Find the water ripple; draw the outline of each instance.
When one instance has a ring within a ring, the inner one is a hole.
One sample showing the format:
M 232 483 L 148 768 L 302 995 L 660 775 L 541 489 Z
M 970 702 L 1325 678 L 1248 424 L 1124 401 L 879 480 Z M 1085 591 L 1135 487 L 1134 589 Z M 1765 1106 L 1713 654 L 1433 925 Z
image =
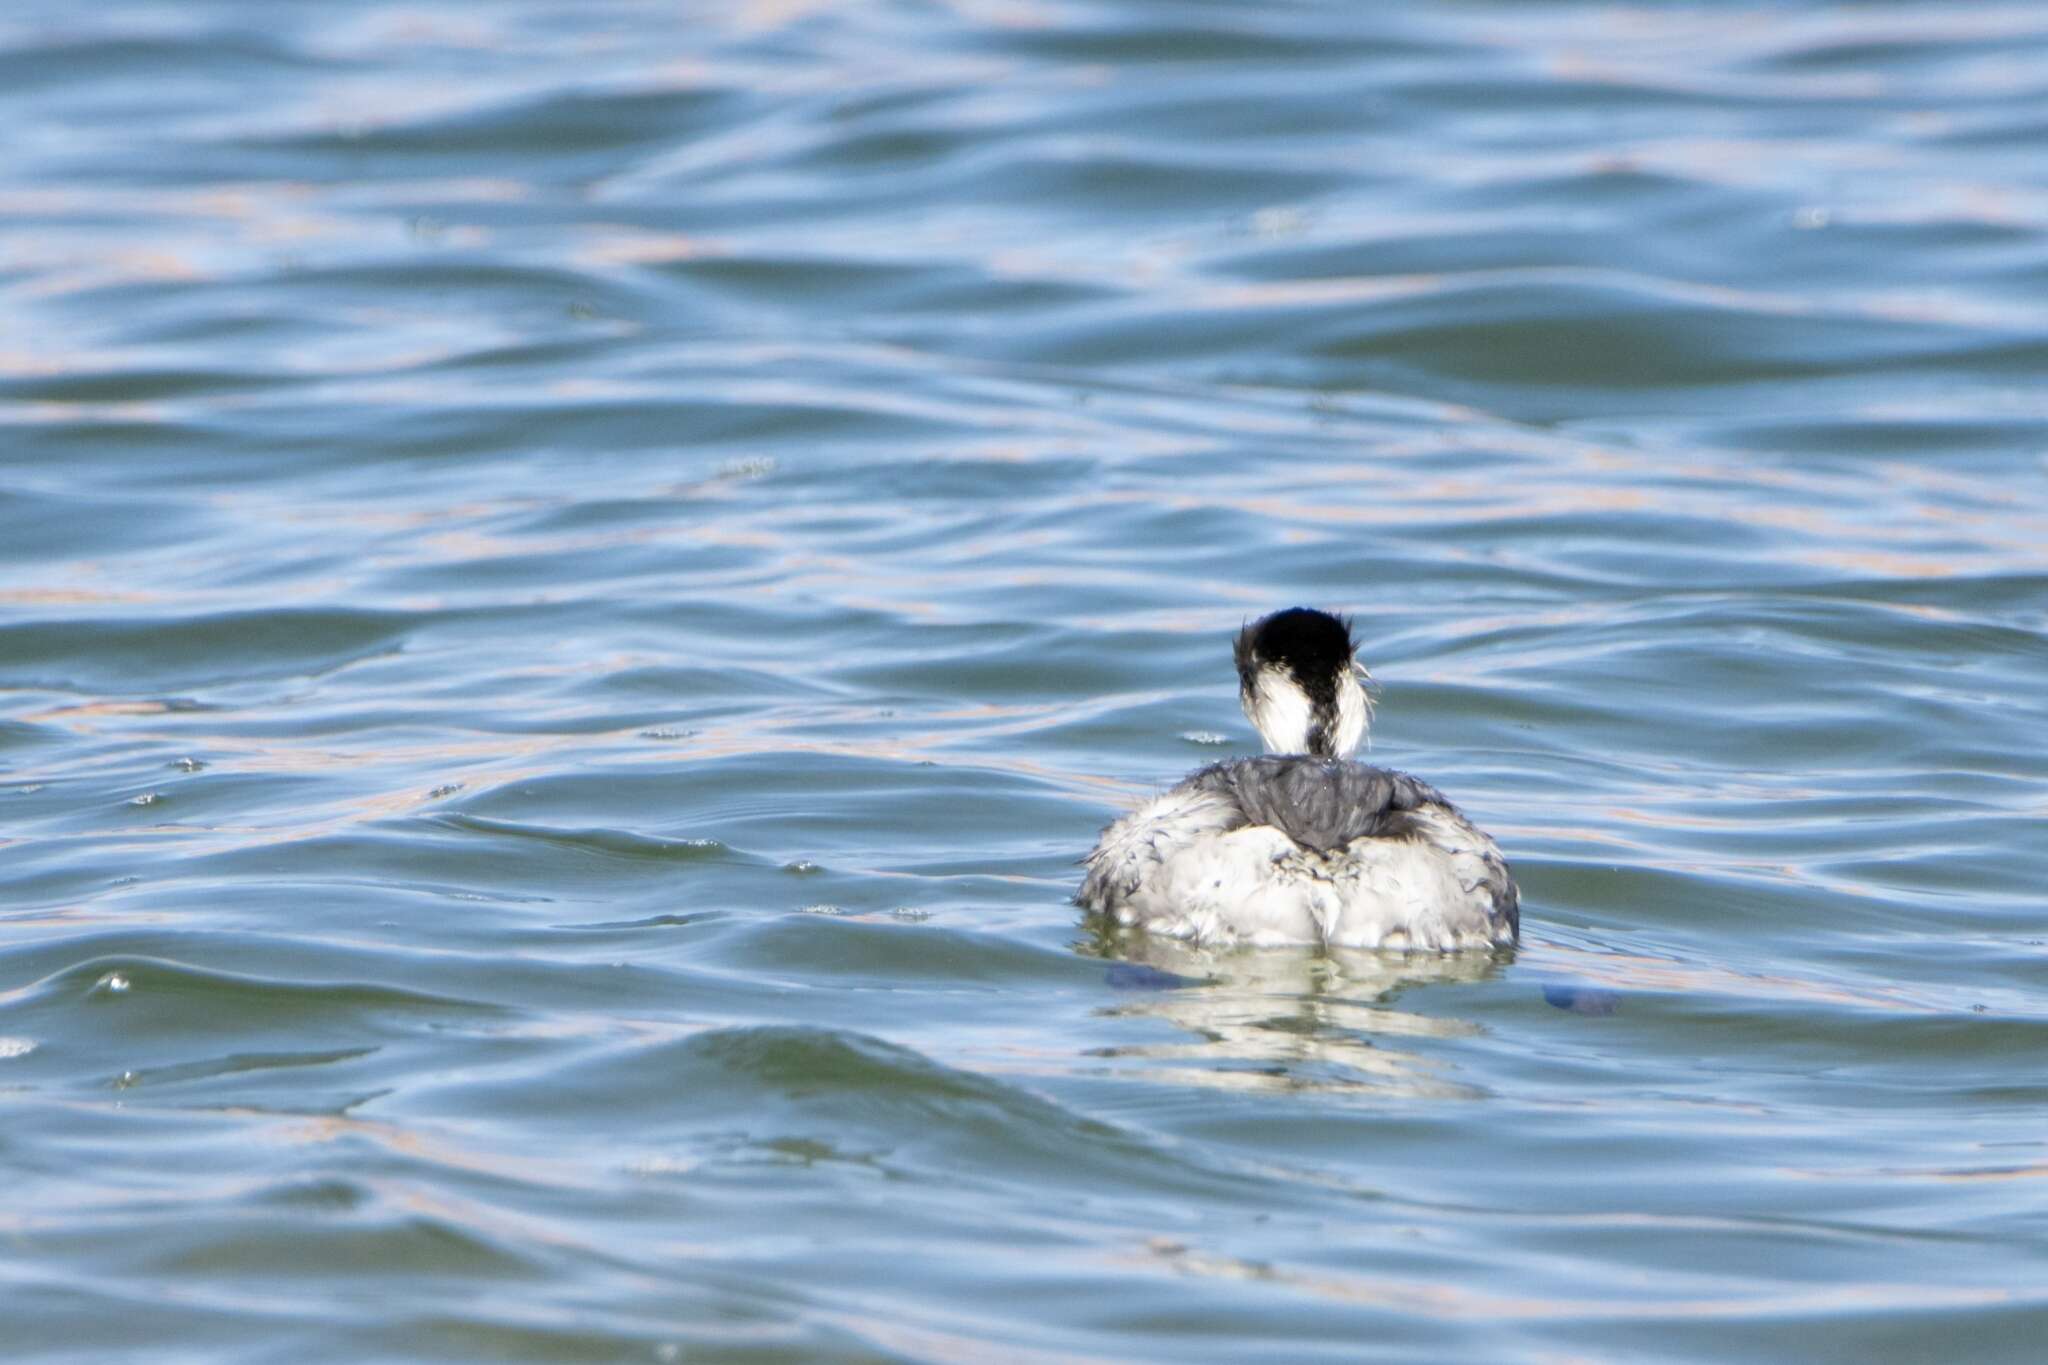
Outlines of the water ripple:
M 0 93 L 15 140 L 0 187 L 0 1061 L 10 1348 L 19 1356 L 329 1353 L 353 1359 L 1201 1359 L 1532 1355 L 2029 1359 L 2038 1317 L 2040 1030 L 2048 580 L 2042 465 L 2048 18 L 2016 5 L 1259 7 L 1038 1 L 749 4 L 677 17 L 645 4 L 265 8 L 219 3 L 0 23 Z M 1108 932 L 1073 911 L 1074 860 L 1122 805 L 1251 736 L 1234 709 L 1227 640 L 1245 617 L 1296 600 L 1353 610 L 1383 697 L 1372 757 L 1436 780 L 1508 846 L 1526 895 L 1522 947 L 1475 962 L 1210 952 Z

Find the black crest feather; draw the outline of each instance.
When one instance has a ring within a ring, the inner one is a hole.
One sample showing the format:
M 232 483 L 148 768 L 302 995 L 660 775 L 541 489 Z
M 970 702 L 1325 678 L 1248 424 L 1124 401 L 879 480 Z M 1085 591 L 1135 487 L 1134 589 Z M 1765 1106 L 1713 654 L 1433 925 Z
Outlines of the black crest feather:
M 1336 678 L 1349 667 L 1356 652 L 1351 623 L 1347 618 L 1311 608 L 1295 607 L 1275 612 L 1246 625 L 1236 639 L 1234 653 L 1241 681 L 1248 685 L 1252 674 L 1261 664 L 1283 667 L 1313 698 L 1316 685 L 1330 691 Z

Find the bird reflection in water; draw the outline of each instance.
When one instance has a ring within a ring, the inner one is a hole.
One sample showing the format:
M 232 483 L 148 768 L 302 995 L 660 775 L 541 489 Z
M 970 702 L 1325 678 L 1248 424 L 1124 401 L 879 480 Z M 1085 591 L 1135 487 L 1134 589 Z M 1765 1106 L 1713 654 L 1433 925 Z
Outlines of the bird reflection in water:
M 1162 1020 L 1189 1037 L 1106 1047 L 1089 1054 L 1128 1065 L 1132 1076 L 1217 1089 L 1300 1092 L 1371 1092 L 1403 1096 L 1479 1097 L 1484 1091 L 1449 1078 L 1447 1063 L 1400 1045 L 1403 1039 L 1474 1037 L 1483 1031 L 1475 1022 L 1396 1008 L 1395 1000 L 1410 987 L 1489 980 L 1514 956 L 1512 947 L 1490 953 L 1396 954 L 1329 948 L 1210 948 L 1121 928 L 1103 917 L 1091 917 L 1078 951 L 1106 960 L 1105 981 L 1117 998 L 1100 1012 L 1111 1017 Z

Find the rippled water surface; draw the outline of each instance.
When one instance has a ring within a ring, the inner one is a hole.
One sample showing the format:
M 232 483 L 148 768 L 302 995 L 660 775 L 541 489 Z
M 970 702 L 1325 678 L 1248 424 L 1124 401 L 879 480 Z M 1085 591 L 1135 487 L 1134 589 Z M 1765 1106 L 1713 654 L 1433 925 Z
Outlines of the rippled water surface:
M 0 1330 L 8 1360 L 2028 1360 L 2048 1330 L 2048 460 L 2048 8 L 2021 3 L 1658 5 L 1073 2 L 214 4 L 7 7 L 0 22 Z M 1382 692 L 1374 758 L 1434 780 L 1502 841 L 1525 888 L 1523 945 L 1494 959 L 1204 952 L 1102 932 L 1071 907 L 1079 855 L 1123 804 L 1254 739 L 1235 709 L 1228 639 L 1245 616 L 1300 600 L 1354 611 Z

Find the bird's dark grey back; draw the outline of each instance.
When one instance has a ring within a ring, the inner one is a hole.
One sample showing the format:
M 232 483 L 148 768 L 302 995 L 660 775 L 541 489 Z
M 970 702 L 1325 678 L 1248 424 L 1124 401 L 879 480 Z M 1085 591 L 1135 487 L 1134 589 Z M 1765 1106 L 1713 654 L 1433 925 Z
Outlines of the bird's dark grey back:
M 1229 797 L 1243 813 L 1248 824 L 1275 826 L 1298 843 L 1321 851 L 1336 849 L 1359 837 L 1399 835 L 1407 813 L 1425 804 L 1450 805 L 1432 786 L 1407 774 L 1353 762 L 1301 755 L 1269 755 L 1219 763 L 1193 774 L 1185 784 Z

